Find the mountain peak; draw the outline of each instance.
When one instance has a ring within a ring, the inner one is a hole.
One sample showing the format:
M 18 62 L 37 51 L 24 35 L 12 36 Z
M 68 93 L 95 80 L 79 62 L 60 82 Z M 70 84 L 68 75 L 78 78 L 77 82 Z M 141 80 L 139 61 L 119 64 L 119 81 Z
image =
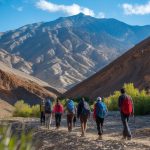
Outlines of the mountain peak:
M 81 12 L 78 14 L 76 15 L 78 16 L 85 16 L 85 14 Z

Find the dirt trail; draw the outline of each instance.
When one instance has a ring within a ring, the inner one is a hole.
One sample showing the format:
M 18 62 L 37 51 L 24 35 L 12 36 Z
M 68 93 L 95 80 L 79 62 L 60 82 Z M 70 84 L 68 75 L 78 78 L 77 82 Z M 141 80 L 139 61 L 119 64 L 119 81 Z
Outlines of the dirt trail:
M 67 132 L 65 115 L 62 120 L 62 125 L 60 129 L 59 130 L 55 130 L 55 123 L 53 119 L 53 121 L 50 130 L 47 129 L 39 124 L 39 119 L 33 119 L 15 118 L 16 122 L 14 124 L 16 125 L 15 130 L 19 130 L 18 123 L 17 125 L 18 120 L 21 123 L 25 124 L 27 130 L 34 129 L 33 135 L 34 141 L 37 141 L 34 144 L 36 148 L 36 150 L 95 150 L 99 149 L 104 150 L 110 150 L 114 149 L 119 150 L 150 150 L 150 116 L 144 116 L 136 117 L 135 120 L 135 124 L 133 118 L 131 118 L 130 123 L 131 130 L 133 135 L 133 140 L 131 141 L 125 141 L 121 140 L 122 125 L 121 123 L 119 114 L 116 112 L 111 112 L 107 117 L 105 123 L 103 140 L 97 140 L 97 133 L 95 123 L 92 119 L 89 120 L 88 125 L 87 134 L 85 138 L 81 137 L 80 136 L 80 126 L 79 121 L 77 121 L 77 125 L 73 130 L 73 132 L 69 133 Z M 14 122 L 14 118 L 13 121 Z

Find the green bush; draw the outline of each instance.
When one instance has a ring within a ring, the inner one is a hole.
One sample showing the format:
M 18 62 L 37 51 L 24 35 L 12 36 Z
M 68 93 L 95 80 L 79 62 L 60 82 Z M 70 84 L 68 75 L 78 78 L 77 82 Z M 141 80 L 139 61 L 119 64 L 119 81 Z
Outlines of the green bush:
M 39 117 L 40 115 L 40 105 L 33 105 L 31 108 L 32 112 L 31 116 L 35 117 Z
M 135 115 L 143 115 L 150 114 L 150 96 L 146 94 L 146 91 L 144 90 L 140 91 L 136 88 L 134 87 L 133 83 L 127 83 L 129 84 L 124 84 L 124 88 L 125 88 L 127 94 L 131 96 L 133 100 L 135 112 Z M 108 108 L 108 110 L 112 110 L 114 111 L 118 110 L 118 98 L 120 94 L 120 92 L 119 91 L 115 91 L 114 94 L 104 99 L 105 102 Z
M 11 126 L 7 127 L 9 126 L 0 126 L 0 150 L 32 150 L 30 149 L 34 150 L 35 148 L 33 147 L 32 134 L 30 133 L 25 134 L 24 132 L 20 133 L 22 134 L 20 135 L 11 134 L 14 132 L 11 130 Z
M 40 114 L 40 106 L 39 105 L 35 105 L 31 106 L 28 104 L 24 103 L 24 101 L 22 100 L 18 101 L 17 101 L 14 106 L 15 106 L 15 110 L 13 116 L 20 117 L 38 117 Z

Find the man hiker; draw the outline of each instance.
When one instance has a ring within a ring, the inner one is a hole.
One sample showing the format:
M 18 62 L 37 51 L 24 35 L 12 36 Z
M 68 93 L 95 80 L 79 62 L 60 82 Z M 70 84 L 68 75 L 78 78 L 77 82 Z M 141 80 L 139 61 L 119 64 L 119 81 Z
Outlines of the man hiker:
M 45 104 L 45 124 L 48 129 L 50 128 L 52 115 L 52 103 L 50 99 L 48 97 Z
M 57 100 L 55 106 L 54 104 L 53 113 L 55 113 L 55 119 L 56 125 L 56 129 L 59 129 L 61 121 L 61 117 L 64 111 L 63 105 L 61 104 L 59 100 Z
M 86 99 L 82 98 L 78 105 L 77 112 L 77 117 L 80 118 L 81 126 L 82 133 L 81 136 L 84 137 L 86 132 L 87 125 L 87 121 L 90 116 L 90 109 L 89 104 L 84 100 Z
M 40 106 L 40 119 L 41 125 L 45 125 L 45 102 L 42 98 Z
M 122 123 L 123 123 L 123 139 L 126 139 L 131 140 L 132 137 L 130 129 L 128 124 L 129 118 L 131 115 L 134 115 L 134 109 L 133 102 L 130 96 L 125 93 L 125 89 L 123 88 L 120 90 L 121 94 L 119 97 L 118 102 L 118 106 L 120 111 Z
M 67 121 L 68 131 L 71 132 L 72 130 L 73 120 L 75 113 L 75 105 L 73 101 L 74 100 L 69 99 L 67 102 Z
M 102 98 L 100 97 L 98 97 L 97 100 L 96 104 L 94 106 L 94 110 L 93 117 L 96 122 L 98 132 L 99 138 L 100 139 L 102 139 L 103 129 L 104 118 L 105 118 L 107 112 L 107 108 L 104 102 L 102 102 Z

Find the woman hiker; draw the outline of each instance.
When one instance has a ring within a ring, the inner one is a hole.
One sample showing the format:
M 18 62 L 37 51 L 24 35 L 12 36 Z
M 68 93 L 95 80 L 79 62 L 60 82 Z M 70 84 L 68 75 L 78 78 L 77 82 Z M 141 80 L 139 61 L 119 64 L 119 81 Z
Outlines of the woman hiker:
M 77 117 L 80 118 L 81 126 L 81 128 L 82 132 L 81 137 L 84 137 L 86 132 L 87 125 L 87 121 L 90 116 L 90 109 L 89 104 L 84 100 L 86 99 L 82 98 L 78 105 L 77 112 Z
M 59 100 L 57 100 L 55 106 L 54 104 L 53 113 L 55 113 L 55 119 L 56 125 L 56 129 L 59 129 L 61 121 L 61 118 L 64 111 L 63 105 L 61 104 Z

